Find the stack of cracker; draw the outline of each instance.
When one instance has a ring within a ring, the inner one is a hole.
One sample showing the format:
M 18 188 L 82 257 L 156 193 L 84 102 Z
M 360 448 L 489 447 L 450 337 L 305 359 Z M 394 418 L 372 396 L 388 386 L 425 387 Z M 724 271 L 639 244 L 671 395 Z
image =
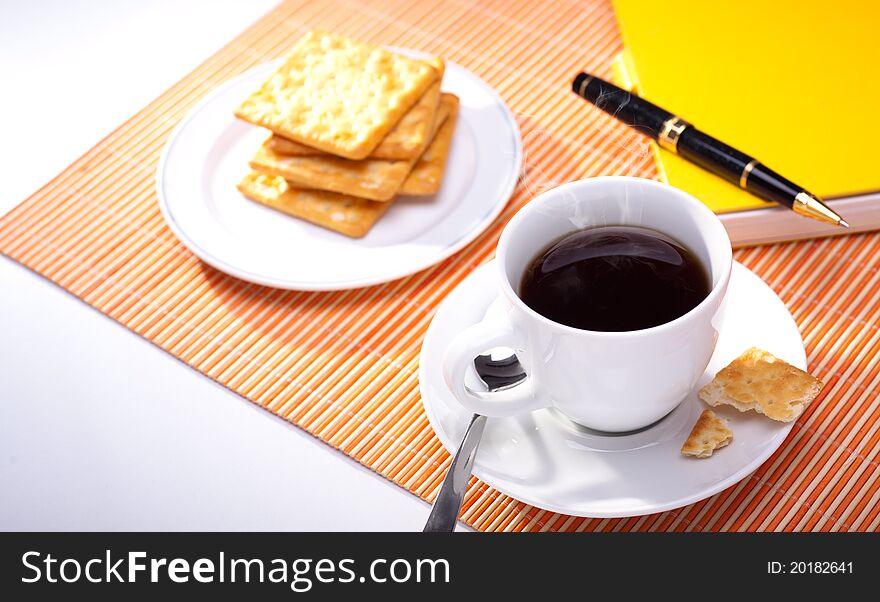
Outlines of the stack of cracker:
M 235 112 L 237 117 L 272 131 L 250 162 L 251 171 L 237 186 L 248 198 L 302 219 L 352 237 L 364 236 L 398 195 L 432 195 L 439 190 L 458 112 L 458 98 L 440 91 L 444 65 L 441 59 L 418 60 L 328 33 L 313 31 L 300 40 L 276 71 Z

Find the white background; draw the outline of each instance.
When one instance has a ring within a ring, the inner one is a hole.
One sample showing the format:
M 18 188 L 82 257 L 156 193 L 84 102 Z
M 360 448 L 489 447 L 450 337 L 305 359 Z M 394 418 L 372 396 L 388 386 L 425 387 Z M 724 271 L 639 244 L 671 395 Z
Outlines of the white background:
M 420 530 L 429 511 L 428 505 L 309 435 L 231 393 L 52 284 L 6 258 L 0 257 L 0 530 Z M 25 2 L 0 2 L 0 134 L 0 215 L 9 210 L 272 7 L 274 0 L 78 0 L 36 0 Z

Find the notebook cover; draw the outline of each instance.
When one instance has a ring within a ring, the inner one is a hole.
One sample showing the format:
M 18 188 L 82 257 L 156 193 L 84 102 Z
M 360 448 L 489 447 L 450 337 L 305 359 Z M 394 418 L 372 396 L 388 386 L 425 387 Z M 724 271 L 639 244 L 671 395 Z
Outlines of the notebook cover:
M 874 76 L 880 53 L 875 28 L 880 19 L 880 4 L 846 0 L 830 2 L 780 0 L 776 2 L 748 0 L 704 3 L 670 0 L 661 3 L 636 0 L 613 0 L 625 47 L 614 67 L 615 77 L 628 87 L 720 139 L 745 152 L 821 197 L 847 196 L 880 189 L 880 170 L 876 169 L 880 122 L 880 79 Z M 653 144 L 662 179 L 690 192 L 720 213 L 771 205 Z

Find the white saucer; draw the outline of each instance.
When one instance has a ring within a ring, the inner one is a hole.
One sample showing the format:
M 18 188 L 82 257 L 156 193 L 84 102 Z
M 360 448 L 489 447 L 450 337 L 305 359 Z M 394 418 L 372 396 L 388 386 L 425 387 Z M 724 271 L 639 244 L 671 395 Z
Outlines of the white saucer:
M 460 111 L 441 191 L 432 197 L 400 197 L 363 239 L 351 239 L 245 199 L 236 189 L 236 184 L 248 170 L 248 162 L 268 133 L 233 117 L 233 109 L 277 67 L 277 61 L 256 67 L 218 87 L 203 99 L 176 128 L 164 149 L 157 173 L 157 190 L 161 211 L 173 233 L 197 256 L 215 268 L 242 279 L 269 286 L 301 290 L 336 290 L 371 285 L 399 278 L 428 267 L 453 254 L 479 235 L 502 210 L 516 185 L 521 166 L 521 142 L 517 124 L 506 105 L 485 82 L 459 65 L 447 61 L 443 89 L 460 97 Z M 394 49 L 418 57 L 418 52 Z
M 734 441 L 707 459 L 685 458 L 678 452 L 700 412 L 706 407 L 697 397 L 695 389 L 679 407 L 656 425 L 635 434 L 612 436 L 577 427 L 554 410 L 546 409 L 517 417 L 488 419 L 473 471 L 482 481 L 517 499 L 540 508 L 571 515 L 604 518 L 641 515 L 663 511 L 694 503 L 733 485 L 755 470 L 781 445 L 794 424 L 781 424 L 751 412 L 743 414 L 732 408 L 715 408 L 717 414 L 729 419 Z M 442 374 L 442 358 L 453 336 L 482 318 L 496 299 L 495 273 L 488 263 L 475 271 L 444 300 L 431 323 L 422 346 L 419 377 L 422 400 L 432 426 L 445 447 L 454 453 L 471 416 L 450 393 Z M 762 348 L 805 370 L 806 358 L 801 336 L 791 315 L 773 291 L 745 267 L 735 262 L 730 283 L 726 317 L 716 350 L 698 388 L 710 380 L 711 376 L 751 345 Z

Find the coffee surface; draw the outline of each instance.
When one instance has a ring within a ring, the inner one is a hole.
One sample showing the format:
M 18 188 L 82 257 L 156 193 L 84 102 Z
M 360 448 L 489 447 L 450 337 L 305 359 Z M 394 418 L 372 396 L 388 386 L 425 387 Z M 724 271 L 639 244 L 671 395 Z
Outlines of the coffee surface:
M 683 315 L 700 303 L 710 292 L 710 283 L 706 270 L 698 258 L 679 242 L 664 234 L 647 228 L 623 226 L 607 226 L 578 231 L 561 238 L 535 257 L 525 271 L 520 285 L 520 298 L 532 309 L 555 322 L 577 328 L 596 331 L 626 331 L 643 329 L 666 323 Z

